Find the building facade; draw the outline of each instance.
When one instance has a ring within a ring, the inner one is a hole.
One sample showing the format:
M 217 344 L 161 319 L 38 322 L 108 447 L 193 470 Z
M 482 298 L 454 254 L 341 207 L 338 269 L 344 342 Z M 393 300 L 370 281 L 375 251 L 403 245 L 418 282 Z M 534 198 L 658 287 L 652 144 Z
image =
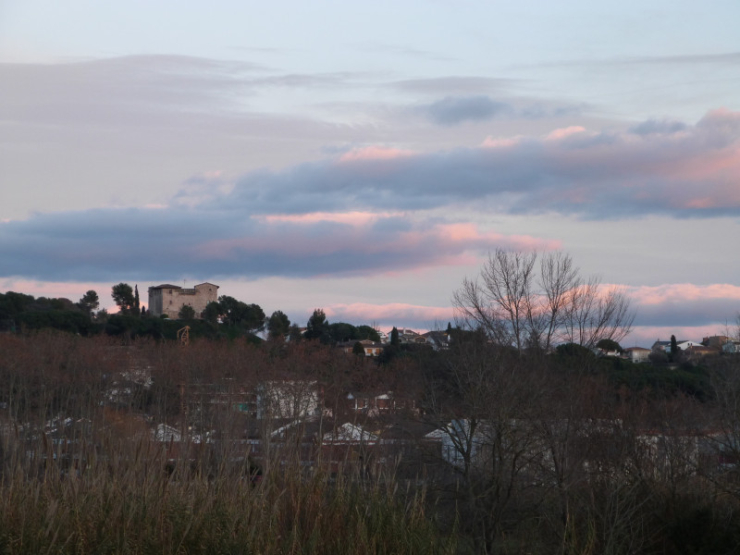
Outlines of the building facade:
M 165 315 L 170 318 L 177 319 L 180 311 L 185 305 L 191 306 L 195 312 L 196 318 L 201 318 L 204 310 L 208 303 L 217 301 L 219 286 L 206 282 L 190 288 L 183 288 L 175 285 L 165 284 L 148 288 L 148 310 L 152 316 L 158 316 Z

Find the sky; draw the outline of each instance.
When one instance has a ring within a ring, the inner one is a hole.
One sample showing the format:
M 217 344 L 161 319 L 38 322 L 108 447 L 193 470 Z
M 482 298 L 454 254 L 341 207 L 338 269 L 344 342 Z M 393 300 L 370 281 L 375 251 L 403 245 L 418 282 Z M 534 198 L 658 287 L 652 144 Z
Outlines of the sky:
M 740 81 L 740 2 L 729 1 L 515 2 L 420 0 L 365 2 L 146 1 L 0 0 L 0 290 L 78 300 L 89 288 L 98 291 L 103 306 L 111 309 L 110 287 L 121 281 L 139 285 L 216 283 L 221 293 L 272 311 L 281 310 L 302 326 L 315 308 L 324 308 L 329 320 L 424 330 L 444 327 L 454 318 L 451 297 L 466 277 L 474 279 L 490 252 L 498 248 L 544 252 L 559 249 L 571 255 L 583 276 L 595 276 L 629 296 L 636 313 L 634 329 L 622 346 L 649 346 L 657 339 L 694 339 L 735 330 L 740 307 Z

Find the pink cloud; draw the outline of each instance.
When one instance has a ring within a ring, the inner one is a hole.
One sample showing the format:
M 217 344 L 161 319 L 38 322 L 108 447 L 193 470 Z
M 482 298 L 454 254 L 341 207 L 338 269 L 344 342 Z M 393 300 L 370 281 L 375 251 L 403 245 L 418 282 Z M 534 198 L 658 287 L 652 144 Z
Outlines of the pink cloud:
M 213 240 L 191 247 L 197 258 L 205 260 L 237 260 L 252 256 L 313 258 L 338 256 L 342 258 L 353 257 L 359 264 L 348 263 L 347 272 L 359 271 L 364 274 L 380 274 L 392 271 L 407 271 L 419 268 L 443 265 L 464 265 L 476 263 L 480 254 L 499 247 L 521 250 L 552 250 L 560 247 L 560 242 L 521 235 L 508 235 L 482 230 L 470 223 L 436 224 L 418 223 L 411 219 L 401 220 L 398 215 L 390 213 L 349 212 L 338 214 L 313 213 L 299 216 L 285 216 L 273 215 L 262 218 L 259 235 Z M 324 222 L 337 223 L 337 227 L 318 226 Z M 388 221 L 391 230 L 384 230 L 384 219 Z
M 520 139 L 518 137 L 512 138 L 495 138 L 490 136 L 485 139 L 481 145 L 484 148 L 504 148 L 515 147 L 520 143 Z
M 635 346 L 650 348 L 655 341 L 661 340 L 665 341 L 670 339 L 671 335 L 675 335 L 678 340 L 687 340 L 700 341 L 705 337 L 709 337 L 715 335 L 734 335 L 734 331 L 720 324 L 709 324 L 711 325 L 693 326 L 638 326 L 634 327 L 630 335 L 621 343 L 623 348 Z
M 586 129 L 580 126 L 568 126 L 570 127 L 556 129 L 546 135 L 545 140 L 551 141 L 556 140 L 561 140 L 569 137 L 576 134 L 585 133 Z
M 376 213 L 372 212 L 351 211 L 349 212 L 334 213 L 326 212 L 315 212 L 304 214 L 275 214 L 263 216 L 256 216 L 255 219 L 264 221 L 270 223 L 284 222 L 298 224 L 314 224 L 320 222 L 329 222 L 342 223 L 355 226 L 362 226 L 374 223 L 381 219 L 402 215 L 401 211 L 397 213 L 391 212 L 380 212 Z
M 361 148 L 354 149 L 342 155 L 339 160 L 342 163 L 347 162 L 376 160 L 390 160 L 412 156 L 416 154 L 414 151 L 401 149 L 378 146 L 370 146 Z
M 641 305 L 659 305 L 667 302 L 682 301 L 690 301 L 716 299 L 723 299 L 740 301 L 740 287 L 729 284 L 715 284 L 703 286 L 687 283 L 681 284 L 667 284 L 659 286 L 626 287 L 626 292 L 633 300 Z
M 112 283 L 72 282 L 64 282 L 42 281 L 9 278 L 0 280 L 0 292 L 12 291 L 37 297 L 58 298 L 66 298 L 76 303 L 88 290 L 93 290 L 98 293 L 101 308 L 106 308 L 111 312 L 117 311 L 111 297 L 111 291 Z M 146 303 L 146 292 L 142 300 Z
M 446 323 L 454 320 L 454 312 L 452 307 L 444 307 L 426 306 L 403 303 L 374 304 L 364 303 L 352 303 L 330 305 L 324 309 L 329 319 L 352 322 L 376 323 L 382 327 L 387 326 L 391 327 L 395 325 L 399 327 L 406 325 L 402 322 L 415 322 L 417 326 L 422 325 L 433 326 L 435 322 L 442 322 Z

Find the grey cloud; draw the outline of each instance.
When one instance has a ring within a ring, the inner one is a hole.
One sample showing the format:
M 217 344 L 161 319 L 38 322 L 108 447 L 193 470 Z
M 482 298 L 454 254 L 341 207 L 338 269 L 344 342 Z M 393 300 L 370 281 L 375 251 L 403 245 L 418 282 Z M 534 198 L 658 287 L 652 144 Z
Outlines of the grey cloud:
M 428 106 L 426 110 L 431 120 L 438 124 L 447 126 L 456 125 L 468 121 L 477 121 L 488 120 L 500 115 L 508 114 L 513 111 L 511 107 L 504 103 L 494 101 L 485 96 L 474 96 L 470 97 L 447 97 Z
M 515 110 L 515 114 L 526 119 L 559 118 L 570 116 L 576 116 L 581 114 L 586 110 L 586 105 L 578 105 L 552 106 L 541 103 L 532 103 Z
M 651 119 L 640 123 L 630 128 L 629 131 L 638 135 L 665 134 L 671 134 L 683 131 L 688 128 L 683 122 L 668 120 L 655 120 Z
M 673 326 L 679 327 L 704 326 L 714 324 L 720 324 L 733 321 L 740 306 L 740 302 L 732 302 L 727 299 L 716 298 L 702 299 L 672 300 L 660 304 L 636 305 L 637 316 L 635 325 L 640 326 L 667 327 Z
M 353 81 L 361 75 L 348 72 L 334 72 L 336 73 L 312 74 L 293 74 L 279 75 L 250 80 L 249 84 L 254 87 L 261 86 L 271 86 L 293 88 L 319 88 L 343 86 L 349 85 Z
M 110 281 L 132 279 L 158 281 L 177 276 L 202 275 L 253 279 L 267 276 L 308 277 L 324 275 L 372 275 L 386 271 L 397 271 L 429 266 L 469 251 L 484 252 L 497 246 L 516 246 L 518 239 L 480 237 L 476 240 L 451 240 L 425 223 L 404 222 L 398 217 L 390 218 L 387 226 L 380 224 L 359 226 L 325 221 L 316 223 L 274 222 L 252 217 L 248 212 L 170 208 L 156 209 L 96 210 L 35 215 L 27 220 L 0 223 L 0 276 L 13 276 L 50 281 Z M 411 232 L 408 239 L 403 232 Z
M 731 153 L 740 145 L 740 114 L 716 110 L 680 135 L 605 132 L 593 133 L 568 130 L 544 139 L 530 137 L 485 147 L 379 159 L 333 160 L 300 165 L 282 172 L 263 171 L 246 175 L 238 181 L 232 193 L 214 201 L 214 205 L 225 209 L 241 207 L 257 213 L 298 213 L 315 211 L 366 210 L 413 210 L 437 208 L 455 204 L 518 214 L 554 212 L 577 215 L 589 219 L 612 219 L 662 213 L 675 217 L 712 217 L 740 215 L 740 202 L 734 170 L 740 163 Z M 729 157 L 726 166 L 717 171 L 711 163 L 715 157 Z
M 528 103 L 519 99 L 516 104 L 494 100 L 488 96 L 478 95 L 476 96 L 449 96 L 430 104 L 415 108 L 416 111 L 420 111 L 435 124 L 446 126 L 452 126 L 471 121 L 485 121 L 497 118 L 509 118 L 538 119 L 571 116 L 582 113 L 582 106 L 558 106 L 535 102 Z

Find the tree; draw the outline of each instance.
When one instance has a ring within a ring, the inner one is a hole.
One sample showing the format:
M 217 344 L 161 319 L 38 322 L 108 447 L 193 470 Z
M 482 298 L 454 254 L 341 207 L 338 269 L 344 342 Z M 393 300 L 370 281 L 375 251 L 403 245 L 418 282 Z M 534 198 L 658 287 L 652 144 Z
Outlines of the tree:
M 301 330 L 296 324 L 292 324 L 289 329 L 288 338 L 290 342 L 295 344 L 300 343 L 303 337 Z
M 365 351 L 364 347 L 360 341 L 358 341 L 354 344 L 353 348 L 352 353 L 359 356 L 363 356 L 365 355 Z
M 424 369 L 425 394 L 420 402 L 423 412 L 429 421 L 446 423 L 438 430 L 442 437 L 442 466 L 447 468 L 449 478 L 440 482 L 449 484 L 447 495 L 453 496 L 462 532 L 476 539 L 476 552 L 487 553 L 494 552 L 493 544 L 502 531 L 502 525 L 516 500 L 527 498 L 523 493 L 529 487 L 539 462 L 541 449 L 532 424 L 538 415 L 540 400 L 547 389 L 541 382 L 544 373 L 537 372 L 537 365 L 528 365 L 525 357 L 518 357 L 512 349 L 504 349 L 480 337 L 454 344 Z
M 290 328 L 290 321 L 286 314 L 279 310 L 273 312 L 267 323 L 268 334 L 268 338 L 272 339 L 283 338 L 288 335 Z
M 670 362 L 678 362 L 681 357 L 680 349 L 677 344 L 677 339 L 676 341 L 675 335 L 671 335 L 670 342 L 670 351 L 668 354 L 668 358 Z
M 236 327 L 241 328 L 251 333 L 262 331 L 265 325 L 265 315 L 261 307 L 255 304 L 247 304 L 232 297 L 228 296 L 222 296 L 218 298 L 221 311 L 221 316 L 224 324 Z
M 127 283 L 120 283 L 112 287 L 112 297 L 115 303 L 119 307 L 121 314 L 130 314 L 133 312 L 135 301 L 133 289 Z
M 196 315 L 195 311 L 192 306 L 188 305 L 183 305 L 180 310 L 178 314 L 178 318 L 182 320 L 193 320 Z
M 499 249 L 490 254 L 477 279 L 465 279 L 461 288 L 453 294 L 453 303 L 461 320 L 471 328 L 481 328 L 496 344 L 515 347 L 520 353 L 529 348 L 548 350 L 557 343 L 570 342 L 591 348 L 601 339 L 622 340 L 630 331 L 634 317 L 629 301 L 618 289 L 604 290 L 598 278 L 582 279 L 570 256 L 559 252 L 547 253 L 538 258 L 537 253 L 512 252 Z
M 396 348 L 399 344 L 399 333 L 395 325 L 392 329 L 390 339 L 390 345 Z
M 378 332 L 374 327 L 367 325 L 361 325 L 356 328 L 357 332 L 357 338 L 361 340 L 364 339 L 368 339 L 375 342 L 380 342 L 380 336 Z
M 94 311 L 98 309 L 99 305 L 99 297 L 95 290 L 90 290 L 85 293 L 77 304 L 80 309 L 87 315 L 90 317 L 92 317 Z
M 140 298 L 138 290 L 138 284 L 136 284 L 134 290 L 133 314 L 137 316 L 141 314 L 140 305 Z
M 620 353 L 623 351 L 619 343 L 611 339 L 601 339 L 596 345 L 596 347 L 606 352 L 616 352 Z
M 328 343 L 331 339 L 329 332 L 329 323 L 323 310 L 321 309 L 315 309 L 312 314 L 307 323 L 307 328 L 304 335 L 306 339 L 317 339 L 323 343 Z
M 218 319 L 222 312 L 222 308 L 220 304 L 216 301 L 210 301 L 206 306 L 201 315 L 204 320 L 214 325 L 218 323 Z
M 345 342 L 360 339 L 357 328 L 353 325 L 342 322 L 336 322 L 327 326 L 329 334 L 333 342 Z

